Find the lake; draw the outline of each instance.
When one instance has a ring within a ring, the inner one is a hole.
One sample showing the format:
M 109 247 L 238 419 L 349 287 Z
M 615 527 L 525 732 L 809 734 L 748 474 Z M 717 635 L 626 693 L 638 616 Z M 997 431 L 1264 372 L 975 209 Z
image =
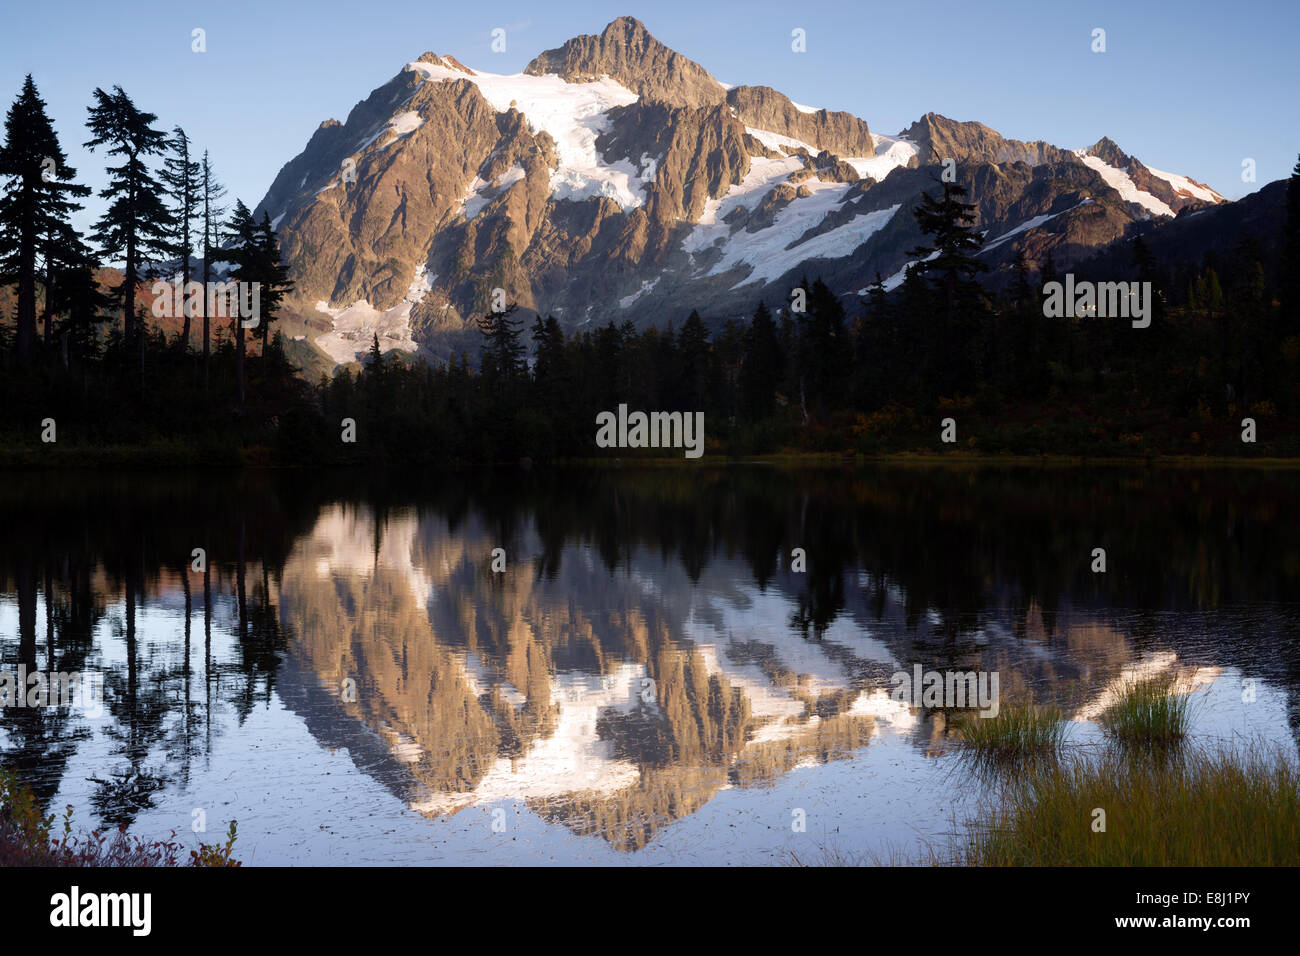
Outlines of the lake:
M 652 468 L 467 471 L 417 475 L 310 472 L 7 474 L 0 486 L 0 673 L 77 673 L 102 690 L 102 705 L 0 707 L 0 765 L 17 773 L 52 813 L 72 803 L 75 822 L 88 828 L 126 825 L 143 837 L 215 842 L 238 820 L 237 858 L 248 864 L 780 864 L 840 852 L 911 861 L 988 807 L 990 782 L 957 753 L 952 702 L 920 708 L 898 698 L 898 673 L 995 673 L 1001 702 L 1057 703 L 1069 714 L 1072 747 L 1101 740 L 1096 718 L 1125 679 L 1166 674 L 1193 696 L 1193 738 L 1204 743 L 1261 741 L 1295 755 L 1300 710 L 1300 471 L 1239 468 L 892 465 L 812 468 L 701 465 Z

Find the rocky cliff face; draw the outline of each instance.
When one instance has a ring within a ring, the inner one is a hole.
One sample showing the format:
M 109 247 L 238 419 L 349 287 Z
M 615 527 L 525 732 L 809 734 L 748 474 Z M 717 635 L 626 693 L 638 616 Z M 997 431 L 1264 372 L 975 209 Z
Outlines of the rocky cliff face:
M 919 161 L 924 164 L 941 163 L 950 157 L 958 162 L 985 162 L 992 163 L 1023 162 L 1033 165 L 1065 161 L 1068 157 L 1066 151 L 1041 141 L 1028 143 L 1005 138 L 996 131 L 978 122 L 959 122 L 934 113 L 928 113 L 901 134 L 905 138 L 917 144 Z
M 628 16 L 612 21 L 599 36 L 585 35 L 573 38 L 557 49 L 545 51 L 528 64 L 523 73 L 532 76 L 556 75 L 569 82 L 590 82 L 605 76 L 612 78 L 644 100 L 693 107 L 716 105 L 725 99 L 726 89 L 699 65 L 670 49 L 653 37 L 639 21 Z
M 298 285 L 281 326 L 329 364 L 353 361 L 379 336 L 381 346 L 443 359 L 478 346 L 474 317 L 486 310 L 495 288 L 526 309 L 553 314 L 571 330 L 589 323 L 668 323 L 694 308 L 713 321 L 751 313 L 759 299 L 779 308 L 801 275 L 818 276 L 850 298 L 879 274 L 898 278 L 919 235 L 910 213 L 922 191 L 934 189 L 938 165 L 950 158 L 977 208 L 995 278 L 1020 247 L 1036 257 L 1052 251 L 1059 268 L 1123 234 L 1135 222 L 1222 200 L 1195 181 L 1149 169 L 1107 140 L 1079 152 L 1007 139 L 986 126 L 928 114 L 896 137 L 878 135 L 852 114 L 799 106 L 774 89 L 758 86 L 724 87 L 702 67 L 661 44 L 636 20 L 622 17 L 597 36 L 580 36 L 535 58 L 521 75 L 503 76 L 477 71 L 448 56 L 425 53 L 356 106 L 343 123 L 328 119 L 280 173 L 256 211 L 271 215 Z
M 866 122 L 848 113 L 822 109 L 811 112 L 801 109 L 781 93 L 765 86 L 739 86 L 728 90 L 726 99 L 735 116 L 747 126 L 776 131 L 807 143 L 821 150 L 829 150 L 841 156 L 874 156 L 875 144 Z

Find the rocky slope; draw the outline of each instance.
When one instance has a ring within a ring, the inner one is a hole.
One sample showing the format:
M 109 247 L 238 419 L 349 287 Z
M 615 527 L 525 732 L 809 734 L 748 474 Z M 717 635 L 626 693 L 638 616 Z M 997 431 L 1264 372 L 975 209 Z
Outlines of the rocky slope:
M 1105 139 L 1085 151 L 1011 140 L 982 125 L 928 114 L 896 137 L 879 135 L 852 114 L 803 107 L 768 86 L 724 86 L 700 66 L 658 42 L 635 18 L 620 18 L 598 35 L 581 36 L 536 57 L 520 75 L 504 76 L 473 70 L 450 56 L 425 53 L 355 107 L 344 122 L 324 121 L 300 154 L 284 166 L 256 211 L 271 215 L 298 285 L 281 327 L 325 364 L 354 361 L 378 334 L 383 348 L 445 358 L 478 347 L 474 322 L 498 288 L 524 308 L 554 314 L 569 330 L 591 323 L 665 324 L 696 308 L 712 322 L 750 313 L 760 299 L 779 306 L 802 275 L 822 276 L 836 291 L 851 298 L 877 274 L 896 282 L 919 235 L 910 211 L 949 158 L 977 207 L 995 280 L 1022 247 L 1035 260 L 1050 252 L 1064 268 L 1143 222 L 1222 202 L 1222 197 L 1190 179 L 1148 168 Z

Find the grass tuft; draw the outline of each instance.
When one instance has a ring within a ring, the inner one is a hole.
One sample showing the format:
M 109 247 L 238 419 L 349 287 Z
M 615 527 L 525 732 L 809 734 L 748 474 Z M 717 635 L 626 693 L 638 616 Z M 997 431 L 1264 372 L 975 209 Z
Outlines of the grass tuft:
M 1064 741 L 1066 727 L 1064 715 L 1060 708 L 1053 706 L 1003 705 L 995 717 L 983 717 L 973 714 L 963 716 L 956 724 L 962 740 L 979 758 L 994 762 L 1001 762 L 1032 757 L 1046 757 L 1056 754 Z
M 1300 775 L 1294 762 L 1279 754 L 1223 752 L 1215 753 L 1181 753 L 1167 760 L 1135 759 L 1129 754 L 1109 752 L 1099 758 L 1076 756 L 1063 761 L 1038 763 L 1007 779 L 1000 805 L 986 822 L 971 823 L 953 855 L 958 866 L 1256 866 L 1300 864 Z M 1099 811 L 1104 811 L 1104 830 L 1098 830 Z
M 1121 743 L 1129 746 L 1170 747 L 1178 745 L 1186 739 L 1190 723 L 1189 696 L 1185 693 L 1177 693 L 1172 678 L 1164 677 L 1128 683 L 1121 691 L 1120 698 L 1101 715 L 1100 722 L 1103 728 Z

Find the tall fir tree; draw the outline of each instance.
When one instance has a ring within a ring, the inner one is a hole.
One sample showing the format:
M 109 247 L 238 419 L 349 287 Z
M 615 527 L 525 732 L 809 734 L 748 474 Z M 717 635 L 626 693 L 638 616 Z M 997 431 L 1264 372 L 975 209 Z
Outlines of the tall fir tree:
M 775 394 L 781 382 L 783 359 L 777 327 L 766 305 L 761 301 L 754 314 L 745 339 L 745 349 L 739 379 L 742 414 L 751 422 L 761 421 L 771 416 L 775 407 Z
M 289 268 L 282 258 L 277 235 L 271 225 L 269 216 L 266 212 L 258 223 L 255 231 L 258 256 L 258 281 L 260 285 L 260 322 L 257 330 L 262 340 L 262 354 L 266 356 L 269 340 L 270 325 L 276 320 L 281 303 L 294 287 Z
M 888 374 L 887 364 L 893 361 L 896 342 L 896 332 L 892 327 L 892 310 L 881 274 L 877 272 L 874 280 L 867 289 L 866 308 L 855 323 L 852 336 L 853 346 L 852 392 L 856 408 L 860 410 L 877 405 L 884 394 L 883 380 Z
M 940 373 L 948 390 L 958 390 L 970 386 L 975 369 L 970 364 L 974 333 L 974 317 L 979 310 L 980 288 L 974 276 L 988 268 L 976 257 L 984 245 L 982 233 L 975 229 L 976 205 L 962 201 L 967 191 L 960 184 L 944 181 L 939 199 L 923 192 L 920 205 L 912 211 L 923 234 L 932 237 L 929 243 L 908 251 L 908 255 L 919 257 L 915 268 L 929 280 L 936 295 L 940 321 Z
M 553 444 L 551 448 L 565 447 L 577 415 L 573 405 L 573 381 L 564 335 L 556 318 L 550 314 L 544 322 L 539 314 L 531 330 L 534 350 L 533 379 L 538 408 L 544 420 L 550 423 Z
M 82 207 L 73 198 L 89 194 L 89 188 L 73 183 L 76 171 L 69 166 L 30 73 L 6 116 L 4 145 L 0 147 L 0 175 L 5 181 L 0 198 L 0 281 L 17 285 L 17 323 L 15 349 L 21 361 L 28 360 L 36 338 L 36 290 L 39 256 L 45 260 L 45 287 L 47 337 L 52 314 L 52 283 L 59 268 L 78 258 L 84 249 L 70 224 L 70 214 Z
M 993 359 L 999 363 L 999 387 L 1010 394 L 1028 395 L 1036 393 L 1042 385 L 1044 364 L 1040 348 L 1041 312 L 1032 282 L 1030 265 L 1024 249 L 1017 250 L 1013 266 L 1013 278 L 1008 291 L 1008 316 L 1004 328 L 1008 346 L 1000 352 L 994 350 Z
M 677 344 L 681 366 L 681 392 L 678 400 L 684 401 L 688 411 L 706 411 L 708 407 L 710 368 L 710 336 L 697 310 L 692 310 L 682 328 Z
M 896 295 L 895 322 L 898 333 L 898 353 L 910 363 L 911 374 L 900 364 L 891 369 L 894 386 L 890 393 L 907 397 L 909 401 L 919 400 L 924 394 L 933 394 L 941 379 L 941 346 L 936 346 L 932 318 L 933 310 L 933 296 L 917 264 L 913 263 L 904 267 L 904 277 Z
M 147 157 L 164 153 L 167 143 L 167 135 L 153 126 L 157 115 L 140 110 L 119 85 L 110 94 L 97 87 L 93 94 L 95 102 L 88 110 L 87 126 L 93 137 L 84 145 L 93 151 L 104 147 L 108 155 L 122 158 L 121 165 L 108 167 L 109 183 L 100 193 L 100 197 L 109 200 L 109 207 L 96 223 L 96 232 L 92 237 L 106 260 L 121 257 L 124 263 L 123 281 L 114 294 L 114 300 L 122 309 L 125 335 L 129 341 L 144 331 L 136 327 L 134 302 L 137 283 L 145 276 L 148 262 L 166 257 L 170 250 L 168 236 L 171 217 L 164 201 L 164 189 L 146 164 Z
M 191 275 L 191 263 L 194 253 L 193 228 L 199 199 L 200 164 L 192 158 L 189 138 L 181 126 L 175 126 L 168 143 L 170 152 L 165 161 L 160 177 L 170 200 L 171 227 L 170 252 L 180 260 L 182 291 L 188 285 Z M 188 351 L 191 331 L 192 312 L 187 294 L 180 343 L 182 351 Z
M 86 278 L 85 273 L 90 273 L 93 282 L 93 273 L 97 263 L 92 251 L 83 241 L 70 222 L 52 219 L 39 247 L 42 268 L 44 292 L 43 325 L 43 338 L 47 349 L 53 342 L 55 317 L 66 313 L 71 304 L 70 296 L 73 288 L 82 288 Z M 89 194 L 89 187 L 80 186 L 81 194 Z M 80 204 L 70 204 L 70 210 L 81 208 Z M 65 283 L 71 288 L 65 289 Z
M 846 378 L 852 358 L 851 342 L 845 326 L 846 313 L 842 303 L 819 277 L 808 290 L 807 311 L 800 315 L 800 333 L 798 357 L 802 401 L 814 410 L 818 419 L 824 419 L 832 405 L 843 395 Z
M 1282 336 L 1288 337 L 1300 334 L 1300 159 L 1298 159 L 1287 184 L 1282 277 Z
M 510 387 L 519 379 L 524 367 L 524 349 L 521 342 L 522 322 L 514 318 L 518 306 L 512 303 L 503 311 L 489 311 L 479 318 L 477 324 L 484 338 L 484 347 L 481 367 L 484 378 L 490 378 L 503 387 Z
M 202 204 L 202 240 L 204 301 L 202 319 L 202 350 L 205 390 L 210 384 L 211 350 L 210 318 L 207 304 L 207 290 L 211 281 L 214 256 L 219 249 L 226 208 L 220 202 L 226 191 L 224 186 L 216 179 L 208 152 L 206 149 L 200 162 L 200 192 Z
M 228 226 L 228 239 L 225 247 L 219 251 L 212 250 L 215 258 L 235 264 L 229 275 L 238 283 L 251 283 L 261 281 L 263 254 L 261 247 L 258 226 L 247 206 L 237 198 Z M 231 326 L 235 344 L 235 370 L 237 403 L 240 408 L 244 406 L 246 394 L 245 369 L 247 317 L 239 314 L 239 310 L 235 308 Z

